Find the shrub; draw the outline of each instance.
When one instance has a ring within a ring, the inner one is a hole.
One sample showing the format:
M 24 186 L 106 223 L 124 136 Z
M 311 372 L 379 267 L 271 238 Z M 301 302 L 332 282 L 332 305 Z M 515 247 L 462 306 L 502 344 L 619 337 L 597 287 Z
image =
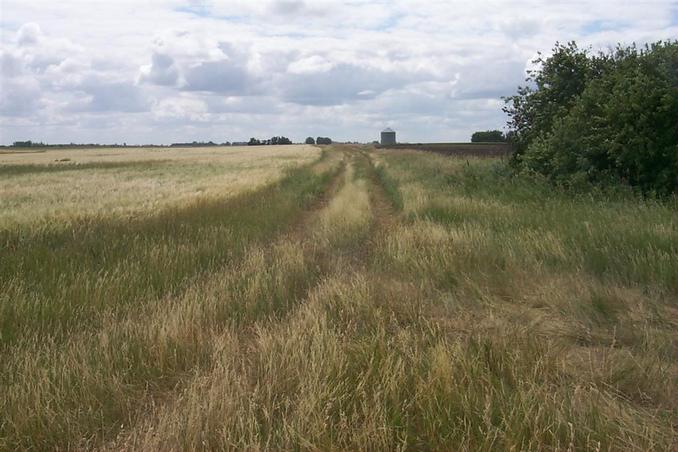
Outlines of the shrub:
M 647 194 L 665 196 L 678 191 L 678 67 L 678 42 L 661 42 L 639 49 L 618 47 L 614 52 L 591 57 L 587 52 L 579 51 L 573 43 L 566 47 L 555 47 L 553 56 L 543 61 L 542 68 L 530 79 L 538 81 L 535 88 L 520 88 L 518 94 L 507 99 L 507 111 L 511 119 L 509 123 L 514 129 L 517 152 L 514 156 L 514 164 L 523 170 L 541 173 L 555 183 L 567 186 L 587 184 L 609 185 L 628 184 Z
M 503 142 L 507 140 L 503 133 L 499 130 L 478 131 L 474 133 L 471 138 L 471 142 Z

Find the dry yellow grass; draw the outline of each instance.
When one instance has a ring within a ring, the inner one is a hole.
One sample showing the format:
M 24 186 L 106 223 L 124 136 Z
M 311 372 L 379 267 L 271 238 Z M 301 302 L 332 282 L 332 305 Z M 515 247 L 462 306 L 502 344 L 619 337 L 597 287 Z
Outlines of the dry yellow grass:
M 38 229 L 10 237 L 7 243 L 33 247 L 0 278 L 0 326 L 20 325 L 12 336 L 2 336 L 0 448 L 145 450 L 675 450 L 678 388 L 677 244 L 676 213 L 668 206 L 631 200 L 612 202 L 541 192 L 537 184 L 504 179 L 490 161 L 464 161 L 417 153 L 368 154 L 355 148 L 337 148 L 310 169 L 285 178 L 279 186 L 256 192 L 222 209 L 199 204 L 187 213 L 176 211 L 145 228 L 115 225 L 107 240 L 129 246 L 121 255 L 105 255 L 90 242 L 82 249 L 61 236 L 44 236 Z M 17 273 L 52 254 L 56 245 L 55 276 Z M 186 260 L 200 271 L 190 271 L 179 265 Z M 236 249 L 223 258 L 213 250 Z M 635 215 L 623 225 L 621 220 L 629 211 Z M 384 172 L 370 166 L 373 158 Z
M 312 146 L 281 146 L 187 148 L 79 149 L 51 150 L 35 153 L 0 154 L 0 171 L 4 170 L 0 179 L 0 228 L 26 225 L 32 222 L 64 222 L 76 217 L 99 215 L 115 217 L 151 214 L 165 207 L 205 199 L 224 198 L 246 191 L 255 190 L 280 178 L 287 169 L 310 163 L 319 157 L 321 150 Z
M 287 145 L 285 146 L 237 146 L 191 147 L 183 148 L 179 147 L 165 148 L 142 147 L 138 148 L 102 148 L 50 149 L 45 151 L 27 152 L 10 152 L 0 153 L 0 165 L 11 164 L 31 164 L 44 165 L 51 164 L 115 163 L 157 160 L 188 161 L 212 164 L 229 162 L 238 165 L 251 165 L 263 159 L 304 158 L 309 152 L 317 157 L 320 151 L 318 147 L 307 145 Z

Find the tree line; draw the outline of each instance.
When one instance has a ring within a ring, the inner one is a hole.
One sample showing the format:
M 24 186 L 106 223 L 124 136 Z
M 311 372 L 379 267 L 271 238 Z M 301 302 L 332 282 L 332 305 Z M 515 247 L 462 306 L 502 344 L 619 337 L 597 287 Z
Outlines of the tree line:
M 126 147 L 127 143 L 119 144 L 118 143 L 112 144 L 90 143 L 64 143 L 50 144 L 42 142 L 37 142 L 30 140 L 24 141 L 14 141 L 10 146 L 0 145 L 0 147 L 29 148 L 79 148 L 102 147 Z M 163 145 L 143 145 L 148 147 L 152 146 L 156 147 L 160 147 Z
M 289 138 L 282 136 L 275 136 L 269 139 L 262 140 L 252 137 L 247 144 L 251 146 L 258 145 L 284 145 L 293 144 Z
M 312 144 L 327 145 L 332 144 L 333 141 L 330 138 L 326 137 L 317 137 L 315 140 L 314 138 L 310 136 L 306 138 L 305 143 L 306 144 L 314 145 Z
M 579 48 L 575 42 L 556 44 L 550 57 L 536 59 L 537 69 L 528 73 L 527 86 L 519 87 L 517 94 L 506 98 L 504 110 L 508 115 L 514 150 L 512 163 L 518 170 L 542 175 L 554 183 L 564 186 L 614 185 L 625 184 L 651 196 L 663 196 L 678 192 L 678 41 L 656 43 L 639 48 L 635 45 L 624 47 L 620 45 L 605 53 L 592 54 L 589 50 Z
M 81 143 L 65 143 L 49 144 L 41 142 L 36 142 L 29 140 L 25 141 L 16 141 L 8 146 L 0 145 L 0 147 L 29 148 L 90 148 L 105 147 L 109 148 L 128 147 L 198 147 L 221 146 L 228 146 L 244 144 L 247 143 L 228 142 L 216 143 L 212 141 L 205 142 L 201 141 L 183 142 L 173 143 L 169 145 L 155 144 L 129 145 L 126 143 L 121 144 Z
M 284 136 L 275 136 L 269 139 L 260 140 L 252 137 L 248 142 L 227 142 L 218 143 L 211 141 L 176 142 L 169 145 L 158 145 L 154 144 L 134 145 L 129 147 L 136 147 L 140 146 L 147 147 L 200 147 L 223 146 L 258 145 L 281 145 L 294 144 L 291 140 Z M 81 143 L 49 144 L 41 142 L 35 142 L 30 139 L 25 141 L 14 141 L 10 146 L 0 145 L 0 147 L 29 148 L 81 148 L 104 147 L 128 147 L 127 143 L 119 144 Z M 318 137 L 318 144 L 331 144 L 332 140 L 328 138 Z M 311 144 L 315 144 L 315 140 L 311 139 Z M 305 143 L 309 144 L 308 138 Z

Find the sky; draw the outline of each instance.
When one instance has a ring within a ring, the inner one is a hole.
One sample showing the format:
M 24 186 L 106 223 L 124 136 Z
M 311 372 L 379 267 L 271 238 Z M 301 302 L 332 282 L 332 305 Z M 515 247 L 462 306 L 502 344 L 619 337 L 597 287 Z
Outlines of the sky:
M 0 0 L 0 144 L 29 140 L 53 143 L 92 143 L 165 144 L 190 141 L 237 141 L 283 135 L 300 142 L 308 136 L 327 136 L 340 141 L 373 141 L 386 126 L 395 129 L 401 142 L 468 141 L 473 131 L 505 128 L 502 96 L 514 94 L 539 51 L 547 55 L 556 41 L 576 40 L 579 45 L 601 51 L 618 44 L 642 43 L 678 38 L 678 1 L 577 0 L 573 1 L 525 0 L 426 1 L 244 0 L 89 1 L 81 0 Z

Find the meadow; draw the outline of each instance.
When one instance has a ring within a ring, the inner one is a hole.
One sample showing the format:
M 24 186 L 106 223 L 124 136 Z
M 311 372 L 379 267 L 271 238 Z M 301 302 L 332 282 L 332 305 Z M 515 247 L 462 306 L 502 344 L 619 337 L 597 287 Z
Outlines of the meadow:
M 270 450 L 676 450 L 678 438 L 678 201 L 642 199 L 630 193 L 576 193 L 557 190 L 537 179 L 513 176 L 502 158 L 451 157 L 420 151 L 337 145 L 167 150 L 64 150 L 0 157 L 0 449 L 186 450 L 239 449 Z

